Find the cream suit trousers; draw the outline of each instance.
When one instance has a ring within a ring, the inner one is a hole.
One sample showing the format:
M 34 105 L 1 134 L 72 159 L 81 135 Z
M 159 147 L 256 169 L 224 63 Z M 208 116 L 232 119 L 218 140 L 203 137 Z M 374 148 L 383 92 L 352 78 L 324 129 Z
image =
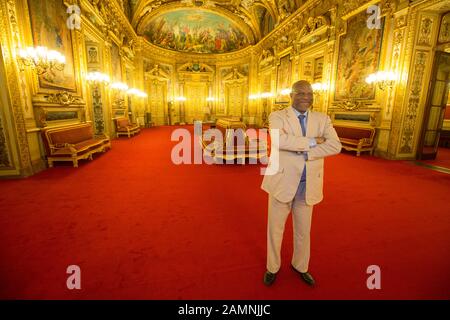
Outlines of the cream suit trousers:
M 291 210 L 293 214 L 293 232 L 294 236 L 293 240 L 294 248 L 292 260 L 292 264 L 298 271 L 303 272 L 308 271 L 309 260 L 310 256 L 310 231 L 313 207 L 306 204 L 304 197 L 297 195 L 291 202 L 285 203 L 279 201 L 274 197 L 269 195 L 268 223 L 267 252 L 267 270 L 273 273 L 277 273 L 281 265 L 281 259 L 280 254 L 286 220 Z

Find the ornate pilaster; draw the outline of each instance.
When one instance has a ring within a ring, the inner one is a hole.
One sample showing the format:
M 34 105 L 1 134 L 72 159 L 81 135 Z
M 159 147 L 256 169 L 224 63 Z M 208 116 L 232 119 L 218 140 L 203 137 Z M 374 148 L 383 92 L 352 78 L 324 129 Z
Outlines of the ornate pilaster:
M 425 65 L 428 57 L 428 53 L 424 51 L 417 51 L 415 52 L 411 85 L 409 89 L 409 97 L 407 103 L 407 107 L 404 119 L 403 129 L 400 144 L 400 154 L 412 154 L 414 147 L 413 143 L 417 116 L 422 94 L 424 84 L 423 79 L 424 79 Z
M 432 48 L 437 38 L 438 16 L 431 13 L 424 12 L 422 6 L 420 5 L 413 8 L 410 16 L 408 45 L 407 43 L 406 51 L 411 53 L 409 72 L 409 79 L 406 91 L 403 110 L 402 125 L 398 143 L 397 158 L 415 158 L 417 146 L 419 142 L 421 128 L 427 93 L 427 83 L 431 74 L 433 53 Z
M 5 116 L 9 116 L 13 123 L 13 128 L 14 132 L 9 133 L 16 137 L 19 163 L 15 164 L 9 163 L 19 170 L 21 175 L 28 175 L 32 174 L 32 170 L 31 159 L 27 136 L 24 112 L 28 107 L 24 101 L 23 97 L 26 92 L 22 93 L 23 89 L 19 75 L 19 70 L 16 63 L 16 54 L 14 50 L 19 47 L 20 36 L 16 6 L 16 1 L 12 0 L 8 0 L 0 3 L 1 11 L 5 14 L 0 19 L 0 33 L 5 73 L 9 97 L 10 108 L 6 112 Z M 5 139 L 5 134 L 2 138 Z

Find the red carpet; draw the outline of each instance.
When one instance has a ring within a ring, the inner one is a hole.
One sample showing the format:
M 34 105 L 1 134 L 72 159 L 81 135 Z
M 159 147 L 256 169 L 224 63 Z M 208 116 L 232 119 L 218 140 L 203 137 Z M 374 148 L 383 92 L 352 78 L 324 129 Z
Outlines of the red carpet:
M 431 165 L 443 167 L 449 169 L 450 169 L 450 150 L 449 148 L 445 148 L 439 147 L 438 150 L 437 154 L 436 159 L 432 160 L 422 160 L 423 163 Z
M 325 179 L 325 200 L 313 210 L 311 270 L 317 281 L 317 287 L 313 289 L 306 286 L 289 268 L 292 246 L 292 223 L 287 223 L 283 247 L 283 266 L 273 287 L 267 288 L 261 283 L 265 268 L 266 244 L 267 195 L 260 189 L 259 166 L 221 165 L 173 165 L 170 160 L 170 149 L 176 143 L 169 141 L 172 128 L 160 127 L 145 130 L 135 138 L 114 140 L 112 150 L 82 163 L 77 170 L 64 163 L 25 180 L 0 180 L 0 298 L 24 299 L 401 299 L 450 299 L 450 207 L 449 202 L 450 176 L 404 162 L 389 161 L 366 156 L 356 157 L 351 154 L 343 154 L 326 160 Z M 69 291 L 66 287 L 66 267 L 73 264 L 81 266 L 82 290 Z M 374 264 L 381 267 L 381 290 L 368 290 L 366 286 L 366 268 Z

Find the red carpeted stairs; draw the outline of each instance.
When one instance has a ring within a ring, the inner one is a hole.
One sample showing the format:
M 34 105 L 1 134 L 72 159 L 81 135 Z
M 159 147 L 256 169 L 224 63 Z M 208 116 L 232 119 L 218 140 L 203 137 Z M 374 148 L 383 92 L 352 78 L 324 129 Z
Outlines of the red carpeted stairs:
M 260 188 L 260 167 L 256 165 L 173 165 L 170 160 L 171 148 L 176 144 L 169 139 L 174 127 L 157 127 L 144 130 L 134 138 L 113 140 L 113 150 L 82 163 L 78 169 L 63 163 L 25 180 L 0 180 L 0 298 L 17 299 L 401 299 L 450 299 L 450 293 L 450 176 L 404 162 L 389 161 L 366 156 L 343 154 L 325 160 L 325 200 L 314 208 L 312 231 L 312 246 L 310 270 L 317 280 L 317 287 L 313 289 L 306 286 L 289 267 L 292 250 L 292 223 L 288 220 L 282 251 L 283 266 L 273 287 L 267 288 L 262 284 L 266 255 L 267 196 Z M 80 265 L 82 289 L 70 291 L 66 287 L 66 268 L 70 265 Z M 381 266 L 381 290 L 368 290 L 366 286 L 366 268 L 371 265 Z

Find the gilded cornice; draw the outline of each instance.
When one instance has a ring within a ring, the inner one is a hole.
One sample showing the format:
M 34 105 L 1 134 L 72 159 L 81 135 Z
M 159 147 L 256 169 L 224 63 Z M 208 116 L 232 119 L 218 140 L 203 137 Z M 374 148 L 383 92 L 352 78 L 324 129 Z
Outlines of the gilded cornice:
M 210 63 L 223 62 L 237 60 L 241 60 L 244 58 L 250 59 L 250 57 L 255 51 L 255 46 L 250 46 L 239 51 L 229 53 L 217 54 L 206 54 L 184 53 L 166 49 L 157 46 L 152 44 L 141 36 L 141 43 L 143 51 L 144 56 L 151 56 L 159 59 L 163 61 L 171 63 L 175 61 L 184 61 L 201 60 Z
M 99 29 L 112 32 L 117 38 L 122 40 L 125 36 L 137 42 L 137 35 L 117 1 L 99 0 L 81 0 L 81 7 L 89 13 L 83 13 L 86 15 L 93 14 L 99 21 L 95 22 L 90 19 L 89 20 L 96 25 Z
M 331 0 L 313 0 L 305 3 L 292 14 L 289 16 L 278 25 L 277 25 L 275 29 L 263 38 L 257 45 L 265 49 L 273 47 L 279 41 L 284 37 L 288 37 L 288 46 L 293 45 L 293 42 L 301 28 L 307 23 L 307 19 L 312 15 L 313 9 L 318 7 L 323 8 L 324 12 L 330 9 L 335 6 L 334 2 Z
M 342 2 L 342 4 L 338 6 L 338 15 L 342 20 L 346 20 L 358 13 L 366 9 L 371 5 L 373 5 L 381 2 L 381 0 L 347 0 Z

